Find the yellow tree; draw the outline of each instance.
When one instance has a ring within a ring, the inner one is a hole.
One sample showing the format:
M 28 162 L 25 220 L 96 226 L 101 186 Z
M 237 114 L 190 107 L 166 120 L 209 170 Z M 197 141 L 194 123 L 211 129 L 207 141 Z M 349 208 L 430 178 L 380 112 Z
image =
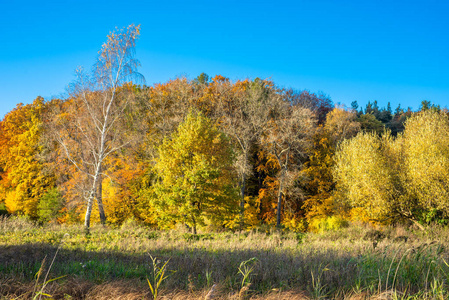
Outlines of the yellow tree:
M 322 218 L 330 216 L 333 212 L 333 198 L 332 193 L 335 186 L 335 182 L 332 175 L 332 171 L 334 166 L 334 157 L 337 145 L 345 139 L 353 137 L 360 129 L 360 125 L 356 120 L 357 117 L 355 113 L 346 110 L 342 108 L 336 107 L 326 116 L 326 122 L 318 127 L 313 138 L 313 144 L 309 151 L 309 159 L 305 164 L 303 186 L 306 196 L 303 207 L 310 225 L 312 218 Z
M 375 133 L 362 133 L 353 139 L 344 141 L 341 145 L 336 155 L 336 164 L 334 173 L 337 183 L 337 193 L 340 203 L 345 203 L 353 210 L 365 214 L 368 219 L 379 221 L 390 221 L 395 222 L 403 220 L 411 221 L 420 227 L 418 221 L 445 221 L 449 216 L 449 149 L 449 120 L 446 114 L 433 110 L 426 110 L 411 116 L 406 122 L 404 132 L 394 139 L 389 132 L 385 132 L 381 138 Z
M 357 114 L 352 111 L 348 111 L 340 107 L 336 107 L 327 115 L 326 120 L 324 127 L 325 131 L 329 134 L 332 141 L 335 146 L 345 139 L 351 138 L 357 134 L 361 130 L 361 126 L 359 122 L 357 122 Z
M 442 112 L 434 110 L 423 110 L 410 118 L 406 121 L 402 141 L 404 155 L 403 162 L 403 184 L 409 195 L 409 202 L 416 201 L 425 213 L 429 214 L 428 219 L 431 219 L 433 213 L 437 217 L 441 217 L 445 218 L 449 217 L 449 119 L 447 115 Z
M 228 140 L 209 119 L 200 113 L 196 114 L 190 112 L 169 140 L 167 137 L 159 148 L 159 157 L 154 168 L 160 177 L 160 181 L 154 186 L 155 194 L 153 204 L 157 211 L 161 226 L 182 222 L 191 227 L 195 234 L 198 226 L 211 225 L 222 226 L 234 217 L 237 210 L 238 193 L 233 183 L 233 164 L 234 156 Z
M 386 139 L 381 138 L 374 132 L 369 133 L 360 133 L 355 137 L 351 139 L 345 140 L 339 145 L 335 158 L 334 176 L 337 186 L 337 190 L 336 199 L 338 203 L 346 206 L 352 210 L 354 217 L 364 220 L 381 221 L 391 216 L 396 200 L 396 191 L 394 183 L 394 170 L 392 170 L 388 160 L 383 151 L 383 144 Z
M 140 181 L 142 176 L 144 175 L 145 167 L 144 163 L 136 160 L 133 156 L 128 153 L 125 155 L 115 155 L 108 158 L 105 165 L 105 170 L 108 175 L 105 180 L 104 186 L 102 190 L 105 207 L 105 212 L 108 216 L 108 222 L 115 224 L 120 224 L 127 219 L 135 217 L 139 214 L 137 209 L 139 200 Z
M 332 138 L 328 132 L 320 125 L 317 129 L 312 139 L 313 141 L 313 146 L 308 150 L 309 154 L 309 160 L 305 163 L 305 167 L 302 173 L 303 176 L 302 185 L 305 195 L 304 203 L 302 207 L 305 211 L 306 217 L 310 223 L 312 219 L 317 217 L 322 218 L 330 215 L 332 211 L 332 191 L 335 185 L 332 174 L 332 169 L 334 165 L 334 161 L 335 147 L 332 141 Z
M 33 218 L 37 218 L 37 207 L 40 199 L 49 187 L 53 187 L 55 179 L 51 173 L 46 172 L 43 161 L 39 159 L 40 153 L 43 147 L 40 143 L 40 138 L 42 131 L 42 117 L 45 106 L 43 98 L 39 97 L 32 103 L 24 106 L 20 104 L 12 111 L 6 115 L 4 119 L 0 124 L 0 166 L 5 172 L 0 181 L 0 189 L 2 192 L 7 209 L 12 213 L 21 213 L 29 216 Z

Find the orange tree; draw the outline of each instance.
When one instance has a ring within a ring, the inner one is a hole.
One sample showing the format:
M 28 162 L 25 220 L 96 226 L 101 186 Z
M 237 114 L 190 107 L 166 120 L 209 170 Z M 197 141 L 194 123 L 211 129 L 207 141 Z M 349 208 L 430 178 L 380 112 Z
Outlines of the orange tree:
M 38 218 L 38 213 L 37 209 L 40 198 L 45 194 L 47 189 L 54 186 L 55 180 L 53 174 L 47 172 L 43 161 L 39 158 L 44 146 L 40 142 L 40 138 L 42 131 L 42 117 L 45 106 L 43 98 L 39 97 L 31 104 L 25 106 L 19 104 L 15 109 L 8 113 L 0 124 L 0 166 L 3 172 L 0 182 L 0 194 L 9 212 L 24 214 L 33 218 Z

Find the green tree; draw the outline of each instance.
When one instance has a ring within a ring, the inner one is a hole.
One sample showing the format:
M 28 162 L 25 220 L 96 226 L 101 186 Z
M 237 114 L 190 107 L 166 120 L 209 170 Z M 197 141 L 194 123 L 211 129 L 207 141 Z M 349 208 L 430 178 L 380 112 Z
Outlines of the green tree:
M 190 112 L 169 140 L 167 137 L 159 148 L 159 157 L 156 163 L 155 168 L 160 177 L 160 181 L 154 185 L 155 196 L 152 204 L 156 208 L 159 219 L 160 225 L 165 226 L 181 222 L 191 227 L 195 235 L 198 226 L 210 225 L 219 226 L 225 225 L 228 220 L 233 219 L 238 211 L 238 191 L 233 182 L 235 175 L 233 169 L 234 156 L 228 139 L 204 114 Z
M 39 202 L 38 206 L 38 210 L 39 220 L 43 222 L 49 222 L 56 219 L 61 216 L 60 211 L 64 206 L 64 201 L 61 194 L 57 188 L 51 188 L 42 196 Z
M 381 121 L 378 120 L 373 113 L 366 113 L 359 116 L 358 121 L 360 123 L 362 131 L 373 132 L 374 132 L 380 135 L 384 130 L 384 126 Z

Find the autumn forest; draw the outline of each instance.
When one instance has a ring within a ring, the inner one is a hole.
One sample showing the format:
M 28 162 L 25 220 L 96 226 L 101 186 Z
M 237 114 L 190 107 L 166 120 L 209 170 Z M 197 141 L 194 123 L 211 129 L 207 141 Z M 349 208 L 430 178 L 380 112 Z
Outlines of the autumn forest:
M 138 72 L 139 63 L 135 56 L 135 44 L 140 32 L 137 25 L 109 34 L 90 73 L 79 68 L 76 80 L 69 85 L 67 97 L 48 100 L 38 97 L 29 105 L 19 104 L 0 121 L 0 209 L 3 214 L 22 215 L 42 223 L 83 223 L 87 230 L 94 223 L 120 225 L 129 219 L 154 228 L 169 229 L 181 225 L 196 233 L 198 229 L 212 231 L 251 229 L 262 226 L 283 228 L 298 232 L 317 231 L 340 228 L 351 222 L 378 224 L 414 224 L 419 227 L 431 223 L 446 224 L 449 216 L 449 111 L 425 100 L 417 112 L 409 108 L 379 107 L 376 100 L 360 108 L 355 100 L 350 107 L 336 106 L 328 96 L 278 87 L 275 82 L 257 78 L 232 81 L 221 75 L 210 77 L 204 73 L 193 79 L 179 78 L 149 86 Z

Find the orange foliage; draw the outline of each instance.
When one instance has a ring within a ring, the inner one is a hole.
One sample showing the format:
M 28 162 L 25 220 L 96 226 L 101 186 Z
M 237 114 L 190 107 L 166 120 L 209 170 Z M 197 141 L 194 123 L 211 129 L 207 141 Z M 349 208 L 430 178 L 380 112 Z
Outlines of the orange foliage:
M 144 173 L 144 165 L 134 161 L 128 157 L 121 157 L 118 156 L 109 158 L 106 165 L 108 166 L 107 173 L 108 175 L 103 182 L 103 201 L 105 208 L 105 212 L 109 222 L 116 224 L 120 224 L 127 219 L 135 217 L 137 213 L 136 208 L 138 195 L 137 194 L 138 190 L 134 189 L 133 185 Z
M 27 215 L 33 218 L 37 218 L 37 207 L 40 197 L 44 194 L 48 187 L 54 186 L 54 177 L 45 171 L 43 162 L 38 159 L 38 155 L 42 149 L 39 140 L 42 129 L 42 114 L 45 108 L 43 98 L 39 97 L 32 104 L 26 105 L 19 104 L 15 109 L 8 113 L 0 124 L 0 170 L 2 170 L 0 181 L 0 194 L 8 210 L 12 213 L 18 213 Z

